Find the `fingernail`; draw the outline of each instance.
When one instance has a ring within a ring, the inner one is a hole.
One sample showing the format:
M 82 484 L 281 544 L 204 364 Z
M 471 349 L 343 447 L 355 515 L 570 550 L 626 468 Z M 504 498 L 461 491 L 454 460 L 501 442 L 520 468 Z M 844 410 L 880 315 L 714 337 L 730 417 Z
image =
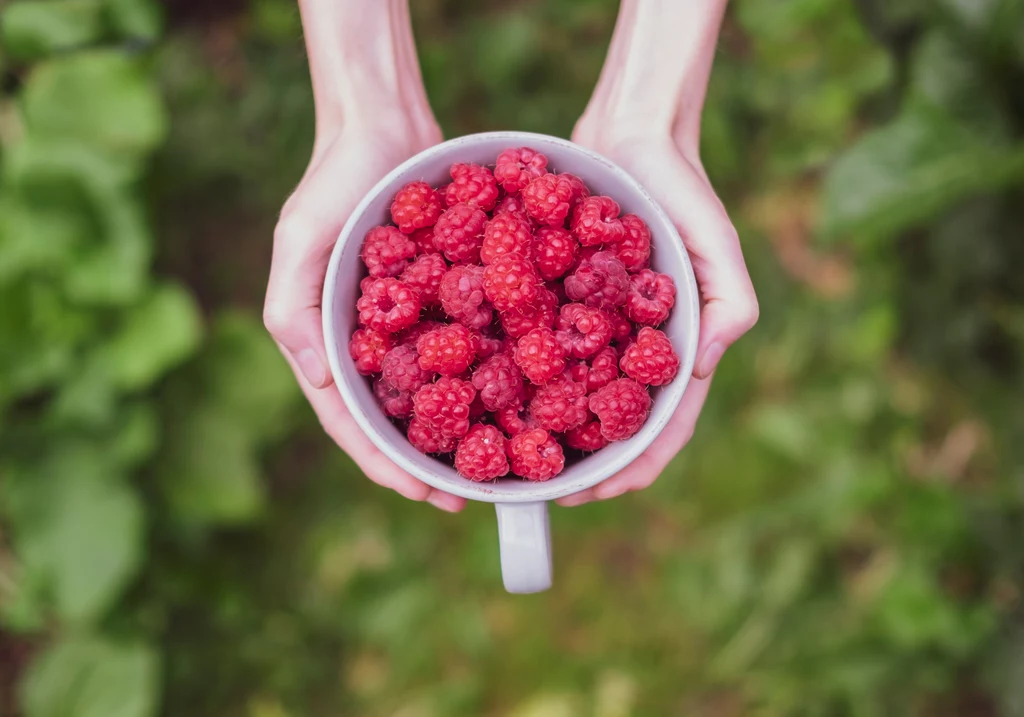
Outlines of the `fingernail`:
M 327 376 L 326 369 L 316 352 L 311 349 L 302 349 L 297 356 L 296 360 L 300 368 L 308 383 L 315 388 L 321 388 L 326 384 Z
M 455 496 L 440 491 L 432 490 L 427 498 L 427 502 L 439 509 L 448 512 L 454 513 L 459 511 L 461 507 L 461 501 Z
M 705 378 L 713 372 L 723 355 L 725 350 L 725 346 L 718 342 L 713 342 L 707 348 L 702 359 L 699 364 L 698 374 L 698 378 Z

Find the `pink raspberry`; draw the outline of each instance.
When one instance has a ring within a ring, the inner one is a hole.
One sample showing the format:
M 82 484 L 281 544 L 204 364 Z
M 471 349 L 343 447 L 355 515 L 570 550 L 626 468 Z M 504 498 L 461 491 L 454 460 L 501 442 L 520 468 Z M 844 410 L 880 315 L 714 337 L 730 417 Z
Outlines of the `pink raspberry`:
M 461 324 L 451 324 L 426 333 L 419 338 L 416 345 L 419 356 L 419 366 L 426 371 L 437 372 L 444 376 L 455 376 L 464 372 L 476 358 L 477 338 L 470 330 Z
M 570 233 L 564 229 L 556 227 L 544 227 L 537 230 L 532 245 L 532 253 L 534 262 L 539 275 L 546 281 L 553 281 L 563 276 L 574 263 L 577 249 L 577 243 Z
M 582 180 L 578 176 L 568 173 L 562 173 L 561 176 L 569 180 L 572 186 L 573 193 L 572 204 L 574 205 L 580 201 L 590 196 L 590 191 Z
M 458 437 L 443 437 L 417 418 L 413 417 L 409 425 L 407 435 L 410 442 L 416 449 L 425 454 L 439 454 L 450 453 L 455 450 L 458 442 Z
M 394 418 L 407 418 L 413 414 L 413 400 L 412 393 L 398 389 L 381 379 L 375 379 L 373 386 L 374 394 L 384 414 Z
M 612 336 L 612 327 L 606 312 L 580 304 L 571 303 L 561 306 L 556 324 L 556 336 L 566 355 L 575 358 L 587 358 L 595 354 L 610 343 Z
M 494 172 L 494 176 L 506 192 L 513 193 L 518 192 L 525 188 L 530 181 L 546 173 L 548 160 L 546 156 L 529 148 L 523 147 L 514 149 L 507 149 L 498 156 Z
M 414 415 L 427 428 L 436 432 L 443 437 L 461 437 L 467 433 L 470 423 L 470 407 L 477 393 L 469 382 L 457 378 L 441 377 L 435 383 L 425 385 L 416 391 L 413 397 Z
M 506 214 L 513 215 L 530 222 L 531 220 L 525 209 L 524 203 L 521 194 L 509 194 L 500 200 L 493 211 L 493 216 L 496 217 L 501 214 Z
M 506 454 L 506 439 L 495 426 L 481 424 L 475 424 L 469 430 L 465 437 L 459 441 L 455 454 L 454 465 L 460 475 L 474 481 L 483 481 L 492 480 L 507 474 L 509 470 L 508 460 Z
M 563 226 L 570 211 L 572 204 L 576 198 L 576 188 L 573 181 L 565 175 L 545 174 L 531 181 L 522 192 L 524 205 L 528 214 L 535 220 L 541 224 L 551 226 Z
M 623 304 L 626 300 L 629 284 L 629 277 L 622 263 L 612 252 L 600 251 L 582 262 L 574 272 L 564 280 L 566 295 L 574 301 L 581 301 L 589 306 L 602 309 L 613 309 Z
M 569 375 L 562 373 L 547 384 L 537 389 L 535 396 L 529 403 L 529 413 L 543 429 L 556 433 L 563 433 L 585 422 L 588 414 L 588 402 L 585 385 L 574 381 Z
M 416 230 L 433 226 L 436 222 L 443 210 L 443 204 L 440 196 L 428 183 L 421 181 L 414 181 L 401 188 L 396 195 L 391 206 L 391 216 L 400 231 L 406 234 L 411 234 Z
M 459 265 L 451 268 L 442 279 L 439 289 L 439 298 L 445 313 L 453 319 L 472 329 L 479 330 L 491 323 L 494 310 L 486 300 L 483 288 L 484 267 L 472 265 Z
M 499 193 L 495 179 L 491 171 L 486 167 L 469 163 L 454 163 L 449 170 L 453 181 L 445 189 L 445 199 L 449 207 L 462 203 L 473 205 L 484 211 L 489 211 L 493 209 L 497 201 Z
M 625 229 L 619 217 L 620 207 L 614 200 L 605 196 L 590 196 L 580 201 L 574 208 L 571 223 L 572 232 L 582 246 L 592 246 L 613 244 L 624 239 Z
M 489 411 L 496 411 L 511 405 L 517 405 L 522 401 L 525 395 L 523 379 L 518 367 L 510 356 L 504 353 L 496 353 L 478 366 L 473 374 L 471 381 L 476 389 L 485 409 Z
M 383 359 L 385 355 L 391 347 L 391 338 L 388 334 L 372 329 L 358 329 L 353 333 L 349 345 L 349 352 L 359 373 L 365 375 L 380 373 Z
M 419 361 L 419 354 L 415 346 L 411 344 L 404 344 L 391 349 L 384 358 L 382 365 L 382 378 L 390 386 L 401 391 L 412 393 L 431 381 L 433 377 L 433 372 L 420 366 Z
M 536 299 L 532 305 L 518 309 L 509 310 L 500 314 L 501 325 L 508 336 L 516 339 L 536 328 L 546 328 L 550 329 L 554 327 L 558 298 L 553 292 L 545 288 L 540 288 Z
M 513 436 L 524 431 L 539 428 L 539 426 L 534 418 L 528 412 L 527 404 L 525 402 L 520 404 L 510 405 L 498 410 L 494 413 L 495 420 L 499 427 L 509 436 Z
M 416 230 L 408 235 L 409 239 L 414 242 L 417 248 L 417 255 L 430 254 L 440 254 L 440 250 L 434 245 L 434 225 Z
M 530 224 L 527 220 L 513 214 L 498 214 L 485 225 L 480 256 L 482 263 L 486 265 L 494 262 L 501 255 L 515 253 L 525 256 L 529 255 L 533 237 Z
M 449 261 L 457 263 L 477 263 L 483 238 L 483 231 L 487 218 L 485 212 L 471 204 L 459 203 L 452 206 L 441 215 L 434 227 L 434 244 L 445 256 Z
M 620 378 L 609 383 L 589 396 L 589 408 L 597 417 L 601 424 L 601 433 L 609 441 L 624 440 L 636 434 L 645 423 L 651 406 L 651 399 L 645 388 L 632 379 Z
M 363 293 L 356 305 L 360 325 L 388 333 L 396 333 L 414 324 L 418 320 L 421 306 L 418 296 L 411 288 L 394 278 L 380 278 L 361 283 Z
M 493 262 L 485 267 L 483 277 L 483 286 L 485 295 L 495 308 L 502 312 L 530 305 L 537 299 L 541 283 L 532 266 L 524 257 L 518 254 L 504 254 L 495 258 Z
M 421 320 L 395 337 L 395 344 L 410 344 L 415 345 L 421 335 L 447 324 L 438 321 L 430 320 Z
M 527 333 L 518 340 L 513 358 L 527 379 L 537 385 L 543 385 L 547 383 L 564 370 L 566 362 L 564 351 L 558 342 L 555 334 L 552 330 L 544 328 L 537 328 Z
M 628 272 L 634 273 L 648 267 L 651 249 L 651 234 L 649 229 L 641 218 L 633 214 L 627 214 L 621 217 L 621 222 L 625 231 L 622 240 L 609 247 L 622 261 Z
M 614 348 L 606 347 L 600 351 L 588 361 L 580 360 L 571 364 L 569 370 L 573 380 L 585 384 L 588 395 L 619 377 L 619 357 Z
M 612 327 L 612 341 L 619 342 L 627 340 L 633 332 L 633 325 L 626 317 L 617 311 L 607 311 L 606 313 Z
M 507 450 L 511 465 L 512 472 L 530 481 L 546 481 L 561 472 L 564 467 L 565 460 L 561 445 L 543 429 L 533 429 L 518 433 L 509 440 Z
M 627 317 L 638 324 L 656 327 L 667 319 L 674 304 L 676 295 L 676 288 L 671 276 L 645 269 L 631 276 L 624 311 Z
M 648 327 L 642 327 L 639 332 L 636 341 L 626 349 L 620 362 L 620 367 L 627 376 L 644 385 L 660 386 L 669 383 L 678 373 L 680 361 L 670 341 L 662 331 Z
M 602 435 L 600 422 L 588 412 L 590 418 L 584 423 L 566 432 L 565 437 L 566 445 L 574 449 L 586 452 L 596 451 L 608 445 L 609 441 Z
M 377 278 L 399 276 L 416 253 L 416 244 L 397 229 L 389 226 L 381 226 L 372 228 L 365 236 L 361 253 L 361 258 L 368 269 L 371 277 Z
M 478 337 L 478 344 L 477 357 L 482 360 L 505 351 L 506 342 L 505 338 L 501 338 L 489 332 L 481 333 Z
M 417 293 L 423 307 L 438 303 L 438 289 L 442 279 L 449 268 L 440 254 L 421 254 L 412 261 L 401 274 L 400 280 Z
M 486 415 L 487 411 L 483 404 L 481 397 L 477 394 L 470 406 L 470 410 L 469 417 L 471 422 L 478 421 Z

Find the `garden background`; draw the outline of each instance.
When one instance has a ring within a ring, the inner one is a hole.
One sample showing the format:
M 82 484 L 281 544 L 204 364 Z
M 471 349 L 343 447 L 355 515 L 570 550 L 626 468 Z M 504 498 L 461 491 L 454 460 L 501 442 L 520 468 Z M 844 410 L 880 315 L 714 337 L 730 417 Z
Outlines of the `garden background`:
M 0 715 L 4 717 L 454 717 L 1014 716 L 1024 714 L 1024 50 L 1023 0 L 734 0 L 723 31 L 704 123 L 702 156 L 740 231 L 762 308 L 759 326 L 726 355 L 694 440 L 648 492 L 554 513 L 556 588 L 540 596 L 512 597 L 500 587 L 493 508 L 475 504 L 456 517 L 376 488 L 324 436 L 259 321 L 276 213 L 304 167 L 312 140 L 312 105 L 296 7 L 291 0 L 21 0 L 0 4 Z M 510 127 L 568 136 L 598 75 L 617 9 L 609 0 L 415 0 L 413 9 L 426 85 L 446 136 Z

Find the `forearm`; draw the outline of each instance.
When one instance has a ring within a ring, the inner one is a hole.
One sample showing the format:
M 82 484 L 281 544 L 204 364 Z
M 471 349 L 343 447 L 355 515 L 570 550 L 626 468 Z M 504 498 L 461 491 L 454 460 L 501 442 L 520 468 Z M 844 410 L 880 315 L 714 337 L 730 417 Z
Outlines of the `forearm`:
M 594 133 L 605 127 L 621 135 L 667 133 L 695 146 L 699 137 L 700 119 L 722 20 L 727 0 L 622 0 L 619 16 L 604 67 L 579 129 L 587 133 Z

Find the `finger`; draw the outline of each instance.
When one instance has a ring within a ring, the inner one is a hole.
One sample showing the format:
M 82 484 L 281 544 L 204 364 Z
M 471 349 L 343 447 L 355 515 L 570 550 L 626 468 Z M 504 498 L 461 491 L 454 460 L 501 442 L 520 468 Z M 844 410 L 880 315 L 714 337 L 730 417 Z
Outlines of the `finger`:
M 588 503 L 596 500 L 592 487 L 571 495 L 556 499 L 556 503 L 563 507 L 574 507 Z

